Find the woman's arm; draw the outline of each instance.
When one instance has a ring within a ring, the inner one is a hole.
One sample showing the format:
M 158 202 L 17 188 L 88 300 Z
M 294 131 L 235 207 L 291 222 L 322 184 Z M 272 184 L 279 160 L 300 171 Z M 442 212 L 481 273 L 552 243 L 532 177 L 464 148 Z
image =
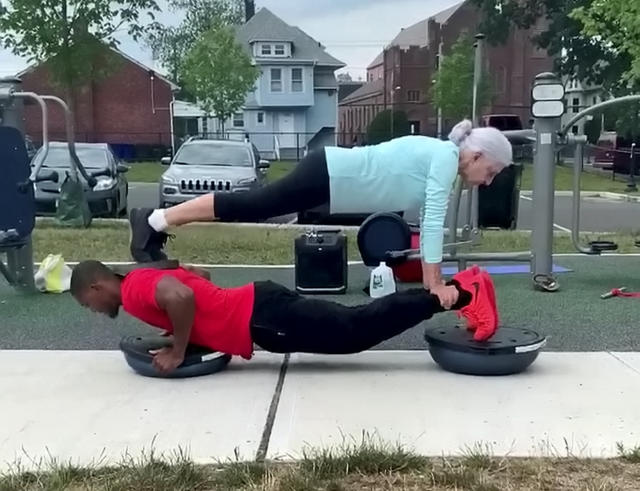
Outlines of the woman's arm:
M 432 158 L 425 193 L 425 199 L 421 219 L 420 248 L 422 260 L 423 282 L 424 287 L 439 296 L 443 307 L 447 308 L 454 304 L 455 300 L 451 301 L 457 292 L 455 288 L 445 287 L 441 271 L 441 266 L 443 255 L 444 227 L 451 191 L 457 175 L 458 165 L 458 153 L 452 148 L 448 147 L 435 152 Z
M 423 281 L 423 285 L 425 289 L 432 290 L 438 286 L 444 284 L 441 273 L 441 263 L 427 263 L 423 261 L 422 263 Z

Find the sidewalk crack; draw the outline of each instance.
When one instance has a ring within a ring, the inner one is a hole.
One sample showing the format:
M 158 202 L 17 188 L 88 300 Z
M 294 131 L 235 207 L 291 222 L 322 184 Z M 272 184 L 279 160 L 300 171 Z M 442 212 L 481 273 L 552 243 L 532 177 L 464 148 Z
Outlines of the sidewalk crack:
M 264 462 L 268 452 L 268 448 L 278 408 L 280 398 L 290 358 L 290 354 L 286 353 L 280 369 L 279 376 L 271 402 L 267 416 L 261 439 L 255 458 L 256 462 Z

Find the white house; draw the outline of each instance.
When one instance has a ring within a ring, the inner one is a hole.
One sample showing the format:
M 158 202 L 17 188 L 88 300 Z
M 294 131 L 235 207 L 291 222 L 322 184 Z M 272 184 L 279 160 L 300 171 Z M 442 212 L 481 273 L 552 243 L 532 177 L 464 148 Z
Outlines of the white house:
M 302 155 L 304 150 L 335 144 L 338 106 L 338 86 L 335 71 L 346 65 L 328 54 L 322 45 L 298 28 L 289 25 L 266 8 L 262 8 L 244 24 L 236 27 L 237 40 L 243 45 L 261 71 L 254 91 L 248 94 L 243 108 L 226 125 L 226 132 L 230 138 L 249 138 L 265 158 L 295 158 Z M 216 118 L 205 118 L 203 112 L 192 105 L 175 101 L 174 118 L 197 118 L 197 130 L 201 133 L 215 133 L 218 129 Z

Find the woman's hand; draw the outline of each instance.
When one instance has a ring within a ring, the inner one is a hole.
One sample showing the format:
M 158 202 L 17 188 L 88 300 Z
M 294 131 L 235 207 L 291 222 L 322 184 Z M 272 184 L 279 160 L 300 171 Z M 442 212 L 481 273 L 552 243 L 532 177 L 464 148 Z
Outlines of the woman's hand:
M 442 279 L 441 272 L 441 264 L 427 263 L 423 262 L 423 284 L 425 289 L 429 290 L 432 294 L 437 295 L 443 308 L 449 310 L 458 300 L 459 292 L 455 286 L 447 286 Z
M 442 283 L 430 289 L 430 292 L 434 295 L 438 296 L 441 306 L 446 310 L 452 309 L 450 308 L 457 303 L 459 295 L 458 289 L 454 286 L 448 286 Z

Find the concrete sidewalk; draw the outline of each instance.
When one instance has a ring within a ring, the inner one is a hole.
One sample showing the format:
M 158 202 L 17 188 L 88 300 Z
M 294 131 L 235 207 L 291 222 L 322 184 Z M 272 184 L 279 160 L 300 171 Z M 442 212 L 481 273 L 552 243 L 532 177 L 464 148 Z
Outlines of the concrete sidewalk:
M 640 353 L 584 353 L 544 352 L 525 374 L 494 378 L 462 376 L 445 372 L 432 362 L 427 352 L 386 351 L 347 356 L 292 355 L 288 361 L 278 355 L 258 352 L 251 362 L 234 360 L 226 371 L 203 378 L 178 380 L 149 379 L 133 374 L 117 351 L 1 351 L 0 360 L 3 423 L 0 427 L 0 471 L 18 460 L 27 468 L 46 456 L 81 464 L 116 462 L 126 454 L 136 457 L 153 447 L 158 453 L 186 449 L 196 462 L 207 463 L 260 456 L 289 459 L 298 457 L 307 446 L 324 447 L 359 442 L 364 431 L 390 443 L 400 442 L 423 455 L 456 455 L 477 443 L 488 444 L 496 455 L 615 457 L 617 441 L 631 448 L 640 443 Z

